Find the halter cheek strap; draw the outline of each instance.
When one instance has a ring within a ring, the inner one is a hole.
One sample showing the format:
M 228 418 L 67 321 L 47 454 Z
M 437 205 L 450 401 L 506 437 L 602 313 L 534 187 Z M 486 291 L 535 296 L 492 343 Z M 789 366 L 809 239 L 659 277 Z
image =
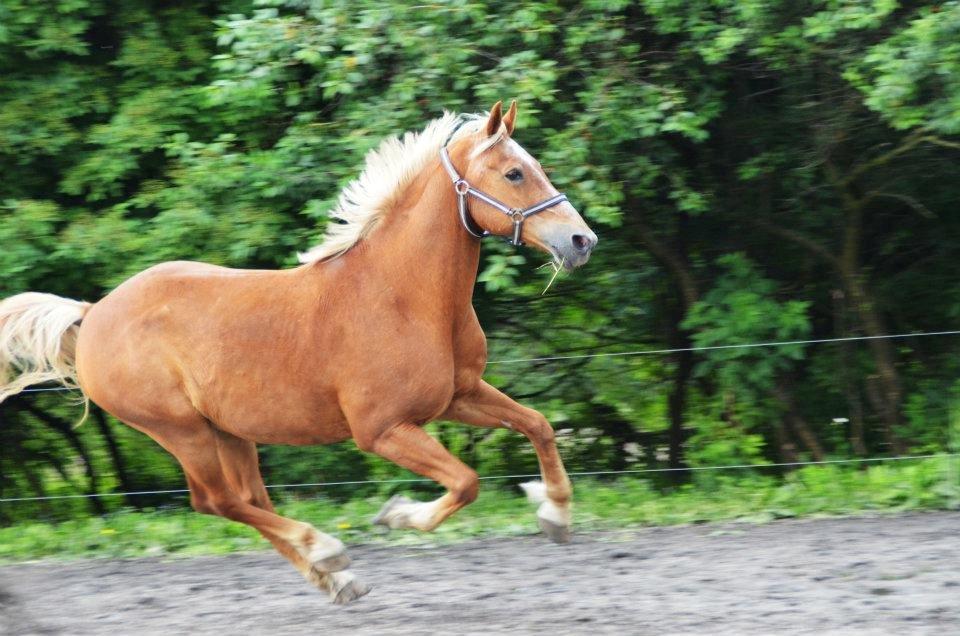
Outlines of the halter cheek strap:
M 469 213 L 467 201 L 467 197 L 471 196 L 484 202 L 508 216 L 513 224 L 512 234 L 507 240 L 511 245 L 518 246 L 523 244 L 521 240 L 523 222 L 529 217 L 567 200 L 567 196 L 561 193 L 526 208 L 512 208 L 481 191 L 474 188 L 464 179 L 460 176 L 453 165 L 445 145 L 440 152 L 441 162 L 451 179 L 458 197 L 458 210 L 461 222 L 468 233 L 478 239 L 491 235 L 489 231 L 479 228 L 473 220 Z

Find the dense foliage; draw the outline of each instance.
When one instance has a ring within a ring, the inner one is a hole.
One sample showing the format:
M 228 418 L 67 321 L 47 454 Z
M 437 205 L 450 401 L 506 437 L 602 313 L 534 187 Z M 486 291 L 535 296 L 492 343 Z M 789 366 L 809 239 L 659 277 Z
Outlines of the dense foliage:
M 960 143 L 960 1 L 903 4 L 890 0 L 668 0 L 511 3 L 459 0 L 431 3 L 286 1 L 0 0 L 0 297 L 32 289 L 95 301 L 131 274 L 162 260 L 195 259 L 242 267 L 285 267 L 320 234 L 333 199 L 362 164 L 363 154 L 385 136 L 420 127 L 444 110 L 479 111 L 501 98 L 520 100 L 517 139 L 544 163 L 602 238 L 592 263 L 540 294 L 547 281 L 538 254 L 486 245 L 475 303 L 491 341 L 491 359 L 934 331 L 960 327 L 959 179 Z M 591 470 L 797 460 L 943 450 L 951 445 L 948 414 L 957 396 L 958 338 L 947 336 L 492 365 L 487 377 L 511 394 L 543 410 L 559 430 L 569 468 Z M 183 480 L 173 461 L 148 439 L 95 411 L 89 423 L 73 430 L 80 409 L 59 394 L 28 394 L 0 406 L 0 487 L 3 497 L 180 487 Z M 320 449 L 265 448 L 262 461 L 268 483 L 399 476 L 399 469 L 360 455 L 350 444 Z M 439 427 L 436 434 L 483 474 L 534 470 L 537 461 L 526 443 L 507 432 Z M 125 502 L 0 505 L 0 521 Z M 132 496 L 125 504 L 159 503 Z

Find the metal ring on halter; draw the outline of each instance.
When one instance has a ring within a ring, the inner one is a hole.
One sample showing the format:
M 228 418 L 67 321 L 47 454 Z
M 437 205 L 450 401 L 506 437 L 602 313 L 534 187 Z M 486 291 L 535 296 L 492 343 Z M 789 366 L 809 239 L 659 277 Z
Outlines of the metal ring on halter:
M 454 183 L 455 191 L 462 196 L 467 194 L 470 190 L 470 186 L 468 182 L 463 179 L 459 179 Z

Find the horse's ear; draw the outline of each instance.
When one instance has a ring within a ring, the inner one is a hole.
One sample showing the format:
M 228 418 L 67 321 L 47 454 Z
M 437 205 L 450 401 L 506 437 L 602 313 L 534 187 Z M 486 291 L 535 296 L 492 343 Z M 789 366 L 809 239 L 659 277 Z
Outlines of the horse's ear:
M 498 132 L 502 121 L 502 101 L 497 101 L 490 111 L 489 117 L 486 126 L 486 135 L 491 136 Z
M 514 129 L 517 112 L 517 104 L 516 100 L 512 100 L 510 107 L 502 119 L 503 123 L 506 128 L 508 135 L 512 135 Z

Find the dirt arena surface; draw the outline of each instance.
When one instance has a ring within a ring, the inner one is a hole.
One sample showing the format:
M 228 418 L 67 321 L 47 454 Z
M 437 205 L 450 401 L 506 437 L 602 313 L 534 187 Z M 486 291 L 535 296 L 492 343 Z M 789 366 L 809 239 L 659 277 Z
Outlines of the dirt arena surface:
M 347 607 L 333 606 L 274 553 L 179 559 L 94 560 L 64 563 L 47 562 L 0 567 L 0 634 L 109 634 L 113 636 L 157 634 L 231 634 L 280 636 L 290 634 L 673 634 L 960 634 L 960 512 L 878 517 L 775 522 L 767 525 L 719 524 L 576 535 L 572 543 L 557 547 L 538 537 L 486 539 L 442 547 L 353 547 L 354 571 L 374 588 L 370 595 Z

